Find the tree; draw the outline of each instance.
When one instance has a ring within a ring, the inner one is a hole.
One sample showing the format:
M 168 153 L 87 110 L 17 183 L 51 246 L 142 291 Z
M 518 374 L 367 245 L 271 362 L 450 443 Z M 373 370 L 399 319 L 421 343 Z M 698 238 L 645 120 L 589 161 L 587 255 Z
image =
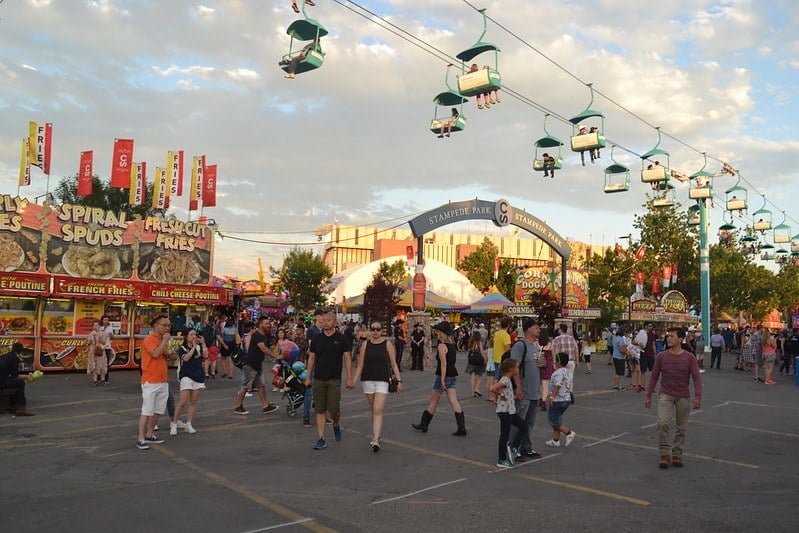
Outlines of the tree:
M 478 248 L 462 260 L 458 266 L 460 270 L 464 271 L 467 278 L 470 282 L 482 292 L 486 293 L 494 283 L 493 273 L 494 271 L 494 262 L 498 255 L 498 249 L 488 238 L 484 238 L 484 240 Z
M 547 328 L 549 332 L 554 332 L 555 318 L 559 317 L 561 312 L 560 299 L 551 293 L 548 288 L 542 290 L 529 295 L 526 303 L 536 310 L 538 317 L 538 323 Z
M 516 288 L 518 273 L 516 267 L 509 259 L 502 259 L 499 267 L 498 276 L 496 283 L 497 288 L 502 295 L 515 302 Z
M 124 212 L 129 220 L 137 214 L 144 218 L 151 215 L 163 215 L 167 209 L 153 209 L 151 201 L 146 201 L 144 205 L 132 206 L 128 204 L 129 196 L 129 190 L 110 186 L 110 183 L 103 182 L 99 177 L 93 176 L 92 192 L 91 196 L 77 196 L 77 181 L 77 175 L 62 179 L 52 192 L 59 203 L 101 208 L 107 210 L 119 213 Z M 151 199 L 154 191 L 154 184 L 148 182 L 145 198 Z
M 324 304 L 326 300 L 326 296 L 323 290 L 324 285 L 333 276 L 330 268 L 324 261 L 320 254 L 316 254 L 311 250 L 305 250 L 295 247 L 285 256 L 283 264 L 279 272 L 272 270 L 273 274 L 277 274 L 279 280 L 278 289 L 289 291 L 288 303 L 293 306 L 299 311 L 306 311 Z
M 603 257 L 596 253 L 590 258 L 588 280 L 589 278 L 589 300 L 592 306 L 599 307 L 602 311 L 598 326 L 605 326 L 619 319 L 628 305 L 632 287 L 633 266 L 634 262 L 633 255 L 629 250 L 623 250 L 619 253 L 612 249 L 607 249 Z
M 395 314 L 396 304 L 396 286 L 389 281 L 379 270 L 373 276 L 372 280 L 365 290 L 364 295 L 364 303 L 362 307 L 361 312 L 367 323 L 378 321 L 388 325 Z
M 404 292 L 406 283 L 408 276 L 405 261 L 401 260 L 398 260 L 390 265 L 383 260 L 378 267 L 378 271 L 384 278 L 387 283 L 395 287 L 395 305 L 399 300 L 399 299 Z

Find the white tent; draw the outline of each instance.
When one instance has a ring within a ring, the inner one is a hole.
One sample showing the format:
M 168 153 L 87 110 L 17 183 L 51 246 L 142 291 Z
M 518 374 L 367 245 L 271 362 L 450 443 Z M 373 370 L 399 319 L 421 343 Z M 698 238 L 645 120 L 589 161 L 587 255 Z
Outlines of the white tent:
M 482 294 L 463 274 L 443 263 L 432 259 L 425 259 L 424 273 L 427 281 L 427 289 L 460 304 L 467 305 L 483 296 Z M 379 268 L 380 263 L 384 262 L 392 264 L 399 260 L 406 264 L 406 271 L 409 276 L 415 274 L 407 268 L 407 261 L 405 256 L 394 256 L 345 270 L 333 276 L 327 285 L 327 289 L 331 291 L 331 296 L 336 303 L 340 303 L 344 297 L 350 297 L 362 294 Z

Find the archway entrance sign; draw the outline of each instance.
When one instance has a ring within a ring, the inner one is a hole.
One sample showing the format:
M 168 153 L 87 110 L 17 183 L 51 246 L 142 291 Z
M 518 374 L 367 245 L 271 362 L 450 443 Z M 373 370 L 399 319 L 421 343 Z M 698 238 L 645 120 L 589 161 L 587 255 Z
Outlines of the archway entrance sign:
M 540 219 L 522 209 L 514 208 L 507 200 L 503 199 L 493 201 L 474 199 L 465 201 L 447 203 L 422 214 L 409 221 L 409 225 L 413 234 L 417 239 L 417 262 L 422 265 L 424 258 L 424 235 L 443 226 L 467 220 L 489 220 L 499 227 L 512 225 L 529 232 L 538 237 L 553 249 L 561 258 L 561 306 L 566 308 L 566 285 L 567 263 L 571 253 L 571 249 L 566 240 Z

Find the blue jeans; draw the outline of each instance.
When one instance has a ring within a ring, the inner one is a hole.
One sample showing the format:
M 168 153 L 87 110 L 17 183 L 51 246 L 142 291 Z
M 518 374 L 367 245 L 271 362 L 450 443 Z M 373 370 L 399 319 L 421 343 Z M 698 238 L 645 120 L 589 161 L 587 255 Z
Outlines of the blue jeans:
M 311 386 L 307 386 L 305 392 L 304 396 L 303 411 L 303 418 L 311 420 L 311 412 L 313 401 L 313 389 Z
M 509 439 L 511 443 L 511 447 L 515 449 L 522 454 L 534 451 L 529 435 L 529 431 L 533 429 L 537 412 L 538 401 L 524 399 L 516 401 L 517 415 L 523 419 L 527 425 L 527 431 L 519 431 L 515 426 L 510 428 Z
M 563 426 L 562 419 L 563 415 L 570 405 L 570 402 L 566 401 L 558 401 L 551 403 L 548 409 L 548 419 L 553 429 L 558 429 Z

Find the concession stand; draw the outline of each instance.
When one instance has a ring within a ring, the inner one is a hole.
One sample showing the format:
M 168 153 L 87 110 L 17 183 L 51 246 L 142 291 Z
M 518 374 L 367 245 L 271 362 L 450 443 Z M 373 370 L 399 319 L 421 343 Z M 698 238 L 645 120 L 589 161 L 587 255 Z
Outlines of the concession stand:
M 23 365 L 25 370 L 38 369 L 45 371 L 85 370 L 88 354 L 87 337 L 94 321 L 107 314 L 114 331 L 112 345 L 115 355 L 112 368 L 136 368 L 141 342 L 150 333 L 149 321 L 160 313 L 169 316 L 174 332 L 185 326 L 188 319 L 197 315 L 206 321 L 216 306 L 231 305 L 231 290 L 212 285 L 213 231 L 203 224 L 151 216 L 127 220 L 125 214 L 96 208 L 65 204 L 59 206 L 37 205 L 23 198 L 0 194 L 0 353 L 7 352 L 15 341 L 24 344 Z

